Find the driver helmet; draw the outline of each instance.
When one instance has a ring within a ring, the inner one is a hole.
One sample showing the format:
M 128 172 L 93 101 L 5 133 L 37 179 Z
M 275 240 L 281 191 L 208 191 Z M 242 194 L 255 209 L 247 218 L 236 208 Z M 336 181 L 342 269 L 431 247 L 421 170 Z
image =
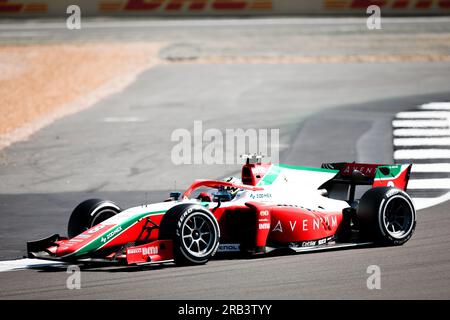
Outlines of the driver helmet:
M 235 184 L 242 185 L 242 180 L 236 177 L 232 176 L 222 179 L 224 180 L 222 181 L 229 182 Z M 233 199 L 237 194 L 240 189 L 236 187 L 235 187 L 228 186 L 224 188 L 231 195 Z

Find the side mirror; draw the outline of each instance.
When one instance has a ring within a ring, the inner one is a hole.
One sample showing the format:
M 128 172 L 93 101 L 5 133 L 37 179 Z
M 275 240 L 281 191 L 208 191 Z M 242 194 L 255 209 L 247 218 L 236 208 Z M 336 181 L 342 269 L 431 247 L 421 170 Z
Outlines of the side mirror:
M 219 192 L 217 193 L 213 193 L 213 200 L 217 202 L 222 202 L 231 201 L 232 198 L 230 194 L 225 192 Z
M 178 200 L 181 195 L 181 192 L 170 192 L 170 193 L 169 197 L 175 199 L 173 200 Z
M 213 193 L 213 200 L 219 202 L 220 205 L 220 202 L 229 201 L 231 201 L 232 197 L 230 193 L 223 187 L 220 187 L 217 192 Z

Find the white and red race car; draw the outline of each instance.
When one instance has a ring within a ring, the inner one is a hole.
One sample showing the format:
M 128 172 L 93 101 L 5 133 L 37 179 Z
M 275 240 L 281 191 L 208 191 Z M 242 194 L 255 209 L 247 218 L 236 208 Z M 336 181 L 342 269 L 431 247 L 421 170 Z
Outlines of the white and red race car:
M 300 252 L 372 245 L 402 245 L 412 237 L 416 223 L 416 210 L 406 190 L 412 165 L 387 165 L 352 163 L 335 163 L 323 164 L 321 168 L 262 163 L 259 156 L 248 156 L 239 179 L 217 180 L 197 180 L 182 194 L 175 192 L 164 202 L 139 206 L 124 210 L 111 201 L 92 199 L 84 201 L 75 208 L 68 223 L 68 238 L 56 234 L 45 239 L 28 242 L 27 247 L 29 257 L 76 262 L 106 262 L 132 265 L 171 262 L 182 265 L 189 264 L 204 264 L 217 253 L 236 253 L 254 255 L 291 251 Z

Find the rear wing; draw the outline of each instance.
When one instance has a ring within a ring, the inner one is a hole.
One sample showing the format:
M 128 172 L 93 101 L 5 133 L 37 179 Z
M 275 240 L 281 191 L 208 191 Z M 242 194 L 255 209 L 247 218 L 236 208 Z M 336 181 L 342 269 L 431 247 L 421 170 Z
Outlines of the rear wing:
M 370 185 L 373 187 L 389 186 L 398 188 L 402 190 L 406 191 L 410 175 L 412 164 L 393 164 L 389 165 L 383 164 L 374 164 L 358 163 L 354 162 L 350 163 L 342 162 L 336 163 L 326 163 L 322 164 L 322 168 L 338 170 L 338 174 L 333 179 L 334 182 L 339 182 L 349 184 L 353 190 L 355 185 Z

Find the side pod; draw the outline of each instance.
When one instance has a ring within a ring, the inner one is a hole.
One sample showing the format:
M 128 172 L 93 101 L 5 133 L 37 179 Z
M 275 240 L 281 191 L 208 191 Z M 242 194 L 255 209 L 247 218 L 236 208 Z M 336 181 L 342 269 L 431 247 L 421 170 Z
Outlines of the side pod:
M 271 207 L 257 202 L 247 202 L 246 204 L 249 208 L 253 209 L 256 215 L 256 224 L 255 243 L 254 254 L 261 254 L 266 253 L 266 244 L 268 236 L 270 231 L 271 221 Z

